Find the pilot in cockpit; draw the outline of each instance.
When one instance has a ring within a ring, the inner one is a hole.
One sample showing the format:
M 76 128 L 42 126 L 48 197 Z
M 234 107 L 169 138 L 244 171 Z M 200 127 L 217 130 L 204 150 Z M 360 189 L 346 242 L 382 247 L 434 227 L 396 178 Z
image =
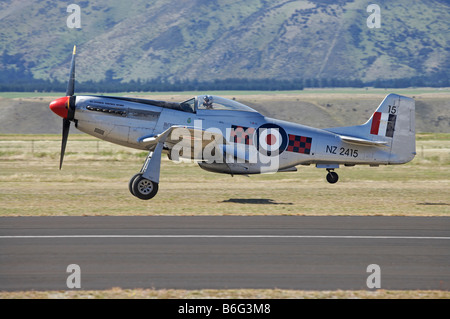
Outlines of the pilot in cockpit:
M 206 95 L 204 98 L 203 107 L 204 105 L 205 109 L 213 109 L 213 100 L 212 96 Z

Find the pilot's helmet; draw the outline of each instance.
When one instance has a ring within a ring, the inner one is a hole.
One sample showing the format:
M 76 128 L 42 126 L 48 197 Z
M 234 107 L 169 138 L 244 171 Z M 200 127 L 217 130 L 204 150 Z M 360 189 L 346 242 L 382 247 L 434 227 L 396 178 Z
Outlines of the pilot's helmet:
M 204 101 L 208 103 L 212 103 L 213 99 L 213 97 L 209 95 L 207 95 L 204 97 Z

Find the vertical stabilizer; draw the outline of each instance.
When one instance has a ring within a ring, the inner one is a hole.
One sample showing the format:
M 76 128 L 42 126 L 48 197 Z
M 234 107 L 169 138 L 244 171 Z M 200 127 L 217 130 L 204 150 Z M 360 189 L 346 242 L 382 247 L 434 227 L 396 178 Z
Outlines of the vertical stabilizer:
M 412 160 L 416 154 L 415 145 L 415 101 L 411 98 L 394 94 L 389 94 L 384 99 L 368 121 L 364 125 L 335 128 L 331 128 L 326 130 L 342 135 L 349 136 L 379 143 L 382 142 L 390 148 L 389 164 L 400 164 L 408 162 Z

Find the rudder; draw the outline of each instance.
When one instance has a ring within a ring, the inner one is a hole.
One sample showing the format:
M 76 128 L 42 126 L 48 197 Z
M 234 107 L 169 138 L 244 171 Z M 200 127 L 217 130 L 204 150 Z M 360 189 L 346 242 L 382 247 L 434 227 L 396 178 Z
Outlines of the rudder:
M 411 98 L 395 94 L 389 94 L 384 99 L 368 121 L 364 125 L 326 129 L 335 133 L 364 139 L 368 141 L 379 142 L 390 148 L 388 164 L 401 164 L 406 163 L 412 160 L 416 154 L 415 143 L 415 101 Z
M 389 160 L 389 164 L 402 164 L 411 161 L 414 157 L 416 153 L 415 144 L 415 101 L 411 98 L 394 94 L 388 94 L 385 98 L 365 126 L 369 129 L 369 133 L 372 137 L 381 138 L 391 142 L 391 148 Z

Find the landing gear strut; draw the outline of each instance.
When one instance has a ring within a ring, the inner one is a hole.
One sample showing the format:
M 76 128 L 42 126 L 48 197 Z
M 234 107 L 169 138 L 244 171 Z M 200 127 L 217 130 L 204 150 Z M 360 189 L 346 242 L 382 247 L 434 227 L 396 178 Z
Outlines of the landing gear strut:
M 148 200 L 152 198 L 157 194 L 158 190 L 158 182 L 153 181 L 143 176 L 146 171 L 148 167 L 149 162 L 152 158 L 153 152 L 150 152 L 142 168 L 140 173 L 135 174 L 129 181 L 129 190 L 131 194 L 140 199 L 144 200 Z
M 167 135 L 159 140 L 156 146 L 153 151 L 149 151 L 149 153 L 141 169 L 140 173 L 136 174 L 130 179 L 129 184 L 129 190 L 131 194 L 140 199 L 144 200 L 148 200 L 152 198 L 157 194 L 159 181 L 161 160 L 161 156 L 164 142 Z
M 338 181 L 339 177 L 337 173 L 332 169 L 327 169 L 328 173 L 326 177 L 327 181 L 332 184 L 336 183 Z

